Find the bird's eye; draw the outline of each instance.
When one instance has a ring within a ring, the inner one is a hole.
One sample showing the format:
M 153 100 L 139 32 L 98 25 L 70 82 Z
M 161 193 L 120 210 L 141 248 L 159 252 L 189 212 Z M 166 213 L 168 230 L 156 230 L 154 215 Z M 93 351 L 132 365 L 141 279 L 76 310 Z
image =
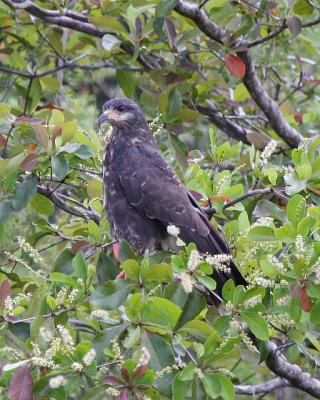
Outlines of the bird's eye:
M 122 113 L 123 112 L 125 111 L 125 107 L 124 106 L 121 106 L 117 107 L 116 111 L 117 109 L 117 111 Z

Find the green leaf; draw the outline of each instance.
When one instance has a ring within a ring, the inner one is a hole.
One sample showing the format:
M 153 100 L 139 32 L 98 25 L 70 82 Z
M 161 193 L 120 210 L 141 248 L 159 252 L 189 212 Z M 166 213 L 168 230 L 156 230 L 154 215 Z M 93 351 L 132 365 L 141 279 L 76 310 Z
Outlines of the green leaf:
M 296 228 L 298 224 L 302 219 L 305 215 L 306 209 L 306 203 L 305 198 L 298 194 L 295 194 L 290 200 L 287 205 L 287 215 L 289 220 L 294 228 Z
M 62 133 L 61 132 L 62 142 L 63 144 L 71 139 L 75 136 L 77 129 L 77 123 L 73 121 L 69 121 L 65 123 L 64 123 L 61 125 Z
M 57 79 L 52 76 L 45 76 L 41 78 L 40 79 L 41 86 L 45 89 L 48 89 L 54 91 L 54 92 L 58 91 L 60 87 L 60 83 Z
M 54 174 L 59 180 L 63 180 L 67 175 L 69 171 L 68 163 L 66 159 L 63 154 L 59 154 L 59 155 L 51 157 L 52 169 L 52 170 Z
M 219 379 L 221 386 L 221 391 L 220 395 L 221 395 L 223 399 L 228 400 L 233 400 L 235 397 L 235 390 L 233 385 L 230 379 L 226 376 L 220 373 L 216 373 L 215 375 L 217 379 Z
M 223 315 L 225 316 L 220 316 L 213 321 L 212 327 L 218 332 L 220 336 L 225 335 L 226 331 L 228 330 L 231 317 L 230 315 Z
M 66 249 L 59 253 L 58 255 L 54 261 L 53 267 L 53 271 L 62 273 L 68 275 L 72 274 L 73 273 L 72 262 L 74 255 L 70 249 Z
M 296 232 L 293 228 L 291 224 L 292 223 L 287 223 L 283 227 L 275 229 L 275 234 L 276 238 L 280 240 L 285 243 L 289 244 L 294 242 L 296 237 Z
M 164 326 L 168 326 L 169 328 L 173 328 L 176 324 L 181 314 L 181 309 L 170 301 L 166 299 L 153 296 L 155 297 L 150 297 L 147 301 L 147 303 L 153 306 L 156 313 L 153 318 L 150 318 L 150 322 L 154 322 Z
M 135 260 L 129 259 L 125 261 L 119 266 L 125 271 L 125 272 L 128 278 L 136 282 L 139 282 L 139 272 L 140 266 L 138 262 Z
M 86 283 L 87 277 L 87 266 L 85 261 L 84 256 L 82 251 L 78 251 L 75 257 L 73 258 L 72 263 L 73 269 L 76 277 L 82 279 L 84 283 Z
M 270 227 L 264 226 L 258 226 L 254 227 L 250 230 L 248 235 L 250 239 L 260 242 L 261 241 L 272 241 L 276 240 L 275 236 L 274 235 L 274 229 Z
M 167 366 L 169 366 L 175 363 L 175 360 L 171 349 L 168 345 L 167 340 L 159 335 L 152 335 L 148 334 L 144 331 L 141 335 L 141 345 L 145 346 L 149 352 L 150 356 L 149 367 L 155 371 L 161 370 Z M 168 385 L 168 378 L 171 377 L 167 375 L 159 378 L 155 381 L 154 386 L 159 392 L 169 399 L 172 398 L 171 385 Z
M 90 297 L 91 302 L 96 305 L 105 309 L 109 310 L 116 309 L 123 304 L 126 300 L 134 284 L 122 279 L 117 280 L 108 282 L 103 285 L 97 287 L 93 293 Z
M 189 321 L 193 319 L 205 308 L 206 304 L 206 299 L 196 291 L 192 291 L 194 292 L 189 293 L 186 298 L 184 304 L 180 307 L 182 308 L 182 312 L 179 318 L 175 327 L 175 329 L 178 329 Z M 174 298 L 170 300 L 174 301 Z
M 177 375 L 178 379 L 183 382 L 190 381 L 192 381 L 193 380 L 196 373 L 197 367 L 195 364 L 191 363 L 190 363 L 178 374 Z
M 267 323 L 264 319 L 264 318 L 257 314 L 257 312 L 251 311 L 244 311 L 246 312 L 241 312 L 241 315 L 248 325 L 251 331 L 258 339 L 263 340 L 268 340 L 269 336 L 268 327 Z
M 61 147 L 57 153 L 58 154 L 65 152 L 65 153 L 74 154 L 80 158 L 85 160 L 91 157 L 95 157 L 95 154 L 92 149 L 91 149 L 87 146 L 83 144 L 73 143 L 69 143 L 62 147 Z
M 155 264 L 150 267 L 144 277 L 144 281 L 146 282 L 151 281 L 156 281 L 164 283 L 171 282 L 173 281 L 173 272 L 171 266 L 167 264 L 163 263 L 164 264 Z
M 119 48 L 121 44 L 121 40 L 118 39 L 115 35 L 109 34 L 105 34 L 102 38 L 102 45 L 105 50 L 110 51 L 114 50 Z
M 11 107 L 11 106 L 4 103 L 0 103 L 0 117 L 3 118 L 6 114 L 10 113 Z
M 174 8 L 177 4 L 178 0 L 160 0 L 157 5 L 155 11 L 155 17 L 157 18 L 161 18 L 167 16 Z
M 103 284 L 105 282 L 109 280 L 114 280 L 119 273 L 120 271 L 119 269 L 112 260 L 107 254 L 101 253 L 99 257 L 97 265 L 96 270 L 97 275 L 99 284 Z
M 39 79 L 34 79 L 32 82 L 29 93 L 28 113 L 28 115 L 31 115 L 34 109 L 38 104 L 41 97 L 42 92 L 40 83 Z
M 234 92 L 234 100 L 238 102 L 240 102 L 248 99 L 252 97 L 246 88 L 243 83 L 236 85 Z M 223 0 L 223 2 L 226 2 L 226 0 Z
M 308 0 L 298 0 L 294 3 L 293 8 L 293 10 L 295 14 L 302 15 L 308 15 L 312 14 L 313 10 L 313 6 L 312 8 L 307 1 Z
M 221 391 L 221 385 L 220 381 L 216 376 L 216 374 L 211 374 L 205 373 L 200 378 L 203 384 L 203 386 L 206 392 L 210 398 L 215 398 L 220 395 Z
M 270 200 L 262 199 L 264 200 L 259 200 L 256 204 L 256 205 L 252 214 L 257 218 L 262 217 L 271 217 L 280 221 L 281 222 L 285 222 L 287 221 L 287 217 L 285 213 L 275 204 L 269 201 Z
M 55 109 L 54 110 L 53 108 L 52 113 L 49 123 L 50 126 L 55 126 L 60 125 L 64 123 L 64 115 L 62 111 Z
M 22 183 L 18 183 L 15 189 L 15 190 L 12 201 L 12 206 L 14 211 L 19 211 L 24 208 L 31 199 L 35 196 L 37 188 L 37 178 L 35 175 L 31 175 L 26 177 Z
M 122 332 L 127 330 L 127 326 L 126 324 L 122 324 L 113 327 L 104 329 L 104 330 L 93 338 L 92 342 L 93 346 L 96 351 L 97 355 L 97 363 L 101 363 L 105 358 L 104 351 L 105 348 L 111 348 L 112 345 L 111 340 L 115 339 L 116 337 L 122 333 Z
M 31 201 L 31 205 L 39 212 L 42 214 L 47 215 L 52 215 L 54 211 L 54 207 L 51 201 L 46 197 L 38 193 L 37 193 Z
M 139 326 L 135 328 L 129 328 L 128 331 L 128 335 L 124 341 L 123 344 L 125 348 L 131 348 L 133 347 L 135 343 L 137 343 L 140 338 L 141 330 Z
M 89 21 L 95 25 L 96 26 L 104 28 L 107 28 L 108 31 L 113 31 L 113 32 L 118 34 L 119 32 L 124 34 L 128 33 L 124 26 L 123 26 L 121 22 L 116 19 L 106 15 L 95 15 L 93 16 L 89 16 Z
M 302 313 L 301 307 L 301 303 L 300 298 L 294 298 L 296 299 L 292 299 L 290 303 L 290 317 L 296 322 L 300 321 Z
M 134 98 L 135 96 L 136 87 L 140 84 L 137 78 L 135 73 L 131 71 L 117 70 L 116 73 L 116 78 L 119 85 L 126 96 L 130 98 Z
M 311 312 L 310 315 L 310 319 L 313 324 L 319 324 L 320 322 L 320 299 L 313 307 Z
M 73 278 L 66 275 L 62 273 L 58 272 L 52 272 L 49 277 L 51 281 L 65 284 L 72 287 L 75 285 L 75 282 Z
M 187 332 L 199 340 L 203 341 L 207 340 L 210 335 L 216 332 L 210 325 L 202 321 L 198 320 L 193 320 L 188 322 L 180 328 L 180 331 L 185 331 Z
M 182 108 L 182 98 L 179 90 L 175 87 L 169 93 L 169 101 L 167 111 L 169 117 L 170 117 Z
M 233 280 L 231 279 L 229 279 L 224 285 L 222 291 L 222 295 L 225 300 L 230 301 L 233 297 L 235 289 L 235 284 Z
M 12 205 L 12 201 L 8 199 L 9 200 L 6 200 L 0 201 L 0 222 L 4 222 L 14 211 Z
M 216 286 L 216 281 L 208 276 L 197 276 L 198 281 L 203 285 L 210 290 L 215 290 L 217 285 Z
M 307 217 L 302 218 L 297 227 L 297 233 L 301 235 L 305 238 L 307 238 L 308 235 L 310 230 L 314 224 L 314 220 L 309 216 L 305 216 Z

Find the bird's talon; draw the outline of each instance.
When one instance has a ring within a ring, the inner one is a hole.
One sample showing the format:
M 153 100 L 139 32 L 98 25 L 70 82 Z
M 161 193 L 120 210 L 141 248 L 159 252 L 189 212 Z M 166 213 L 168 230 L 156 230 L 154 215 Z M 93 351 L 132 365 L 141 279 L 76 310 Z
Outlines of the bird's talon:
M 124 270 L 122 270 L 116 277 L 116 279 L 123 279 L 127 280 L 128 279 L 127 275 L 126 275 Z

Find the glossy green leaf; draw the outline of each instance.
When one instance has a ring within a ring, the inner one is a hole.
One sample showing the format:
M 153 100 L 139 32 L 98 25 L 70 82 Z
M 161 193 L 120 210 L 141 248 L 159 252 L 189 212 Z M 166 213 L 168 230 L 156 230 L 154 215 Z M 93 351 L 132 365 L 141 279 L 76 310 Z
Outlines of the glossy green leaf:
M 37 177 L 34 175 L 28 175 L 21 183 L 17 183 L 14 194 L 12 200 L 12 206 L 14 211 L 19 211 L 26 206 L 29 201 L 35 196 L 37 188 Z
M 274 235 L 274 229 L 270 227 L 264 226 L 255 226 L 257 227 L 253 227 L 249 232 L 249 238 L 255 241 L 272 241 L 276 240 L 276 239 Z
M 97 287 L 90 297 L 91 302 L 96 305 L 103 308 L 108 310 L 115 309 L 122 305 L 126 300 L 133 286 L 129 281 L 119 279 L 114 281 L 110 281 L 102 285 Z
M 258 339 L 263 340 L 268 340 L 269 336 L 268 326 L 267 323 L 264 318 L 260 316 L 257 312 L 251 311 L 245 311 L 241 313 L 241 315 L 248 325 L 251 331 Z

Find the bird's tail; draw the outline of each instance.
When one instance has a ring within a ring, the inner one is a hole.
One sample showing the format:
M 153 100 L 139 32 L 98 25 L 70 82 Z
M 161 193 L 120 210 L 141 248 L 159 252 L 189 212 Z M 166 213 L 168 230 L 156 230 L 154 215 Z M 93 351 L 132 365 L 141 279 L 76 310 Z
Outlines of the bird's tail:
M 226 241 L 219 231 L 214 228 L 204 215 L 202 221 L 209 229 L 209 234 L 205 235 L 200 235 L 198 229 L 196 232 L 189 230 L 182 230 L 180 235 L 183 241 L 188 244 L 194 242 L 201 253 L 212 255 L 216 255 L 220 254 L 231 255 L 230 250 Z M 216 282 L 217 286 L 214 294 L 210 295 L 214 304 L 218 303 L 222 296 L 222 289 L 225 283 L 230 279 L 234 280 L 235 285 L 242 285 L 247 286 L 247 282 L 241 274 L 234 262 L 230 259 L 224 263 L 226 268 L 218 268 L 220 269 L 213 268 L 213 272 L 211 276 Z

